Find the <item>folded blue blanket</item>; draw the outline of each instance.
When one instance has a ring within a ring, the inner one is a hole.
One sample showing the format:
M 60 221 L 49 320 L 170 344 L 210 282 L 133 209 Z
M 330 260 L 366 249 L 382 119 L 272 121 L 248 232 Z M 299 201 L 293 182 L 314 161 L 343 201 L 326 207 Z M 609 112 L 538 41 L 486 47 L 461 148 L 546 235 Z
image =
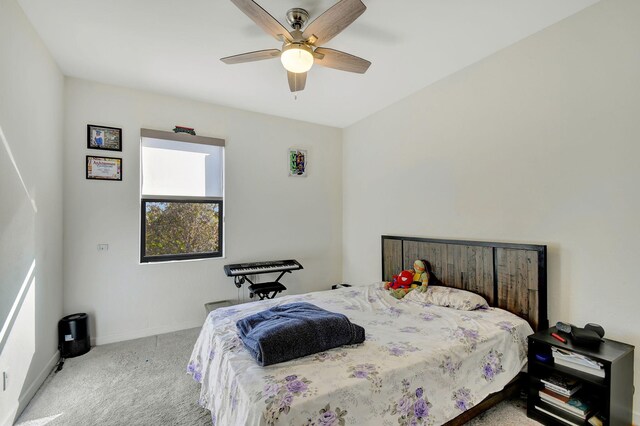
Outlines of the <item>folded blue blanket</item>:
M 239 320 L 236 324 L 240 336 L 245 346 L 260 365 L 265 366 L 290 360 L 344 345 L 362 343 L 365 339 L 365 333 L 362 327 L 351 323 L 345 315 L 328 311 L 309 303 L 299 302 L 272 307 L 272 308 L 249 316 Z

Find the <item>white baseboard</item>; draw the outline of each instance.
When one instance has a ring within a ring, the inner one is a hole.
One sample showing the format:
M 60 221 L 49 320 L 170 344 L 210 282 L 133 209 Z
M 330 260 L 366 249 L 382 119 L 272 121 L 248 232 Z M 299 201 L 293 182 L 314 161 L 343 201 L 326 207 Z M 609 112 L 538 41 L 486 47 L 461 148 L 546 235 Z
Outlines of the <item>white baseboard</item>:
M 12 425 L 21 414 L 56 365 L 59 359 L 59 351 L 56 350 L 45 366 L 23 394 L 23 395 L 19 397 L 17 411 L 14 413 L 7 413 L 7 417 L 0 421 L 0 425 Z
M 91 339 L 92 346 L 101 345 L 130 340 L 162 334 L 198 327 L 202 326 L 204 321 L 199 321 L 187 322 L 175 325 L 171 325 L 128 331 L 129 332 L 111 334 L 102 336 L 97 336 Z
M 640 425 L 640 412 L 634 411 L 633 414 L 633 425 Z

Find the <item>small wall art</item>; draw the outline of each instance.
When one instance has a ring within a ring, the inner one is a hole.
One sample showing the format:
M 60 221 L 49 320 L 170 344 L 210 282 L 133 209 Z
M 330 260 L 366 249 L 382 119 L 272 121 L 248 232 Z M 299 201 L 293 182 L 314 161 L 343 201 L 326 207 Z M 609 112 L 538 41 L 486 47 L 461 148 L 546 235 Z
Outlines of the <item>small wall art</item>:
M 109 180 L 122 181 L 122 159 L 120 158 L 90 156 L 86 156 L 86 179 Z
M 113 151 L 122 151 L 122 129 L 118 128 L 92 125 L 87 125 L 87 148 L 92 149 L 97 149 Z
M 289 148 L 289 176 L 298 177 L 306 177 L 308 168 L 308 157 L 307 150 L 305 150 L 294 148 Z

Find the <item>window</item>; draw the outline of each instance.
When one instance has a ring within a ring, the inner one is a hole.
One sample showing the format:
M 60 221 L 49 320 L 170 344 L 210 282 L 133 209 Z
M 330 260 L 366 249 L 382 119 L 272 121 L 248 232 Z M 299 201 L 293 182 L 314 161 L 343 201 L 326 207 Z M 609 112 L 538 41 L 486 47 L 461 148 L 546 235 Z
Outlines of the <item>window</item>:
M 220 139 L 141 129 L 141 263 L 150 262 L 217 257 L 222 256 L 223 246 L 224 141 Z

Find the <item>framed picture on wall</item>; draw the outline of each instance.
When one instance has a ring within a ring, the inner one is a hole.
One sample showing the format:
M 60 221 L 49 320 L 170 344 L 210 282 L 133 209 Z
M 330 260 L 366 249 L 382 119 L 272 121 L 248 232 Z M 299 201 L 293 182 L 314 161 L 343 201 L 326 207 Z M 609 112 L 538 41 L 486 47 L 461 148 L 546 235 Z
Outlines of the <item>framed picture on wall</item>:
M 87 155 L 86 158 L 86 179 L 109 180 L 122 181 L 122 159 L 120 158 L 103 157 L 91 156 Z
M 306 177 L 308 168 L 308 155 L 306 150 L 299 149 L 295 148 L 289 148 L 289 176 L 302 177 Z
M 92 149 L 97 149 L 113 151 L 122 151 L 122 129 L 118 128 L 92 125 L 87 125 L 87 148 Z

